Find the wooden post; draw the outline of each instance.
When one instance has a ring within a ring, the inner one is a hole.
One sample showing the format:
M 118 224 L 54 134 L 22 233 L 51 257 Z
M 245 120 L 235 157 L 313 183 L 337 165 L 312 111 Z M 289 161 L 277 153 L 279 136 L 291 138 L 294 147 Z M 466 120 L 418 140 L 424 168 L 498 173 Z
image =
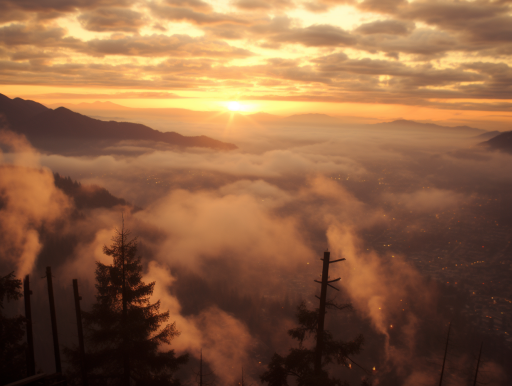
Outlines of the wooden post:
M 439 386 L 442 386 L 442 383 L 445 366 L 446 359 L 448 346 L 449 342 L 450 331 L 451 327 L 451 323 L 450 321 L 449 325 L 447 337 L 446 343 L 444 356 L 442 368 L 440 379 Z
M 477 382 L 477 378 L 479 369 L 479 367 L 481 356 L 483 344 L 483 342 L 482 341 L 481 346 L 479 352 L 478 360 L 477 363 L 476 372 L 475 374 L 473 386 L 476 386 Z
M 48 286 L 48 292 L 50 309 L 52 328 L 53 341 L 55 361 L 56 371 L 58 373 L 62 373 L 59 344 L 58 339 L 58 333 L 55 306 L 53 291 L 52 277 L 51 272 L 51 267 L 46 267 L 46 275 Z
M 123 386 L 130 386 L 130 366 L 129 347 L 128 343 L 127 318 L 127 306 L 126 283 L 126 276 L 125 267 L 126 263 L 124 239 L 125 238 L 124 223 L 124 214 L 122 220 L 121 243 L 122 274 L 122 328 L 123 350 Z
M 322 365 L 323 341 L 326 306 L 327 287 L 330 287 L 336 290 L 339 290 L 330 284 L 340 280 L 339 278 L 334 280 L 329 280 L 329 265 L 333 263 L 345 260 L 346 259 L 339 259 L 334 261 L 330 261 L 330 252 L 326 251 L 323 259 L 322 282 L 316 280 L 314 281 L 321 284 L 321 288 L 320 305 L 318 319 L 317 339 L 316 346 L 314 368 L 315 374 L 317 377 L 321 375 Z
M 200 363 L 200 386 L 203 386 L 203 369 L 202 354 L 202 350 L 201 348 Z
M 32 291 L 30 289 L 29 275 L 26 275 L 24 281 L 24 292 L 25 314 L 26 323 L 27 345 L 26 364 L 27 362 L 27 376 L 31 376 L 35 375 L 35 366 L 34 347 L 33 340 L 32 319 L 31 310 L 30 295 L 32 295 Z
M 76 316 L 77 322 L 78 338 L 79 342 L 80 358 L 82 378 L 82 386 L 88 386 L 85 358 L 84 340 L 81 314 L 80 301 L 82 299 L 79 295 L 78 288 L 77 279 L 73 279 L 73 285 L 75 305 Z
M 319 377 L 321 370 L 321 363 L 323 347 L 323 339 L 324 329 L 325 315 L 326 301 L 327 287 L 329 264 L 330 256 L 330 252 L 324 252 L 323 265 L 321 287 L 320 304 L 318 320 L 317 339 L 314 368 L 315 368 L 315 374 Z

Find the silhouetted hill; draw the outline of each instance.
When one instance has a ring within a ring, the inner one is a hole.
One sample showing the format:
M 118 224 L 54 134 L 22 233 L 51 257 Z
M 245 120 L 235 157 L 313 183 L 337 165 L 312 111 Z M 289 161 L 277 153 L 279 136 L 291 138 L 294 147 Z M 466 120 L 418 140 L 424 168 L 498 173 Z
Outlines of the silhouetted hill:
M 129 110 L 132 108 L 124 106 L 108 101 L 102 102 L 100 101 L 90 102 L 91 103 L 84 102 L 76 104 L 69 103 L 61 104 L 56 104 L 48 105 L 48 107 L 55 109 L 59 107 L 65 107 L 72 110 L 76 109 L 99 110 Z
M 281 119 L 281 117 L 276 115 L 271 114 L 262 112 L 257 112 L 259 113 L 249 114 L 246 116 L 257 122 L 265 123 L 268 122 L 275 122 Z
M 146 141 L 163 143 L 168 145 L 182 147 L 204 147 L 219 150 L 235 150 L 237 146 L 219 141 L 205 136 L 184 136 L 175 132 L 160 132 L 144 125 L 126 122 L 106 121 L 97 120 L 75 112 L 63 107 L 52 110 L 38 103 L 17 98 L 12 99 L 0 94 L 0 114 L 4 115 L 8 127 L 14 131 L 25 135 L 38 148 L 51 151 L 67 150 L 69 152 L 75 150 L 91 149 L 108 146 L 123 141 Z
M 114 196 L 104 188 L 94 185 L 89 185 L 83 186 L 79 181 L 74 181 L 69 177 L 63 177 L 58 174 L 60 173 L 54 173 L 54 178 L 55 186 L 63 191 L 68 196 L 74 199 L 75 205 L 77 209 L 109 208 L 119 205 L 127 205 L 128 203 L 123 199 Z
M 493 138 L 501 134 L 501 132 L 499 131 L 491 131 L 479 135 L 475 137 L 475 139 L 482 140 L 488 140 Z
M 404 130 L 427 131 L 431 132 L 436 131 L 456 133 L 472 135 L 477 135 L 485 132 L 485 130 L 474 128 L 467 126 L 457 126 L 453 127 L 447 126 L 443 126 L 430 123 L 421 123 L 413 121 L 405 120 L 394 120 L 396 121 L 388 122 L 378 123 L 371 126 L 387 129 Z
M 493 150 L 499 150 L 507 152 L 512 153 L 512 131 L 508 131 L 502 133 L 487 141 L 480 144 L 488 147 Z
M 282 118 L 282 121 L 291 122 L 295 124 L 309 124 L 336 125 L 340 125 L 343 123 L 339 119 L 325 114 L 311 113 L 305 114 L 297 114 Z

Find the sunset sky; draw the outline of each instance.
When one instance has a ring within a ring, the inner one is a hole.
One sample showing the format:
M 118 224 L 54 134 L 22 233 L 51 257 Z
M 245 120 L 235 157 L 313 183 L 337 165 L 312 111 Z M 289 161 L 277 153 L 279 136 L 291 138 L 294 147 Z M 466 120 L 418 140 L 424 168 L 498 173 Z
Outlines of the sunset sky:
M 241 112 L 250 113 L 261 111 L 279 114 L 317 112 L 343 116 L 375 117 L 384 119 L 473 120 L 512 122 L 512 0 L 415 0 L 296 0 L 153 0 L 0 0 L 0 74 L 1 92 L 12 98 L 18 96 L 47 104 L 88 102 L 109 100 L 129 107 L 180 107 L 196 110 L 220 110 L 228 108 L 229 102 L 238 101 Z

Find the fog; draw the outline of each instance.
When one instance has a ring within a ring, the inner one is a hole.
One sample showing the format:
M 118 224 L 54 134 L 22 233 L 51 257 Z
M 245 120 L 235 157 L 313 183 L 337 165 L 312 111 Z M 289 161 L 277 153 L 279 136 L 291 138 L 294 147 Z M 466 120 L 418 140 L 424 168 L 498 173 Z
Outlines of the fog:
M 504 336 L 481 328 L 469 338 L 473 324 L 455 312 L 445 293 L 466 294 L 473 284 L 446 287 L 440 268 L 427 268 L 412 258 L 422 251 L 430 262 L 452 243 L 469 243 L 498 229 L 510 235 L 512 224 L 501 208 L 511 208 L 512 155 L 487 150 L 474 132 L 454 129 L 434 130 L 347 124 L 337 125 L 273 121 L 266 122 L 222 115 L 216 118 L 188 115 L 177 122 L 170 116 L 160 119 L 141 113 L 137 120 L 159 129 L 174 121 L 173 130 L 190 135 L 203 134 L 239 146 L 238 150 L 226 152 L 191 148 L 163 150 L 133 143 L 117 145 L 110 155 L 70 156 L 37 152 L 24 138 L 3 130 L 0 186 L 1 272 L 40 277 L 50 264 L 56 276 L 56 293 L 62 345 L 76 344 L 72 312 L 71 279 L 78 279 L 85 310 L 94 302 L 94 262 L 110 263 L 102 251 L 121 224 L 121 217 L 138 241 L 147 281 L 156 281 L 154 300 L 161 299 L 161 310 L 168 310 L 180 333 L 170 347 L 198 359 L 202 348 L 203 358 L 222 386 L 238 383 L 243 366 L 246 384 L 260 384 L 259 378 L 274 351 L 284 356 L 295 343 L 285 335 L 295 324 L 294 309 L 302 299 L 312 309 L 317 307 L 318 279 L 321 269 L 320 257 L 327 248 L 333 258 L 347 259 L 332 266 L 331 277 L 341 277 L 338 293 L 331 289 L 328 296 L 352 303 L 354 310 L 328 314 L 327 327 L 336 335 L 349 340 L 361 332 L 366 337 L 363 351 L 355 359 L 365 370 L 332 367 L 331 372 L 355 385 L 368 375 L 375 385 L 427 385 L 438 381 L 448 322 L 462 320 L 452 340 L 456 342 L 447 371 L 448 384 L 464 385 L 470 375 L 481 336 L 495 343 Z M 130 202 L 125 206 L 77 209 L 72 199 L 55 186 L 52 171 L 81 182 L 83 186 L 97 185 Z M 33 311 L 41 320 L 33 329 L 38 336 L 50 334 L 44 285 L 36 279 Z M 481 371 L 488 384 L 505 385 L 511 371 L 488 352 Z M 38 338 L 36 362 L 39 368 L 51 373 L 53 361 L 43 338 Z M 197 361 L 193 360 L 179 373 L 185 384 L 194 384 Z M 511 358 L 510 346 L 500 345 L 503 361 Z M 110 119 L 123 111 L 101 111 L 102 117 Z M 444 259 L 460 264 L 457 256 L 449 252 Z M 497 287 L 493 296 L 508 297 Z M 268 309 L 282 304 L 280 313 Z M 512 262 L 508 253 L 506 267 Z

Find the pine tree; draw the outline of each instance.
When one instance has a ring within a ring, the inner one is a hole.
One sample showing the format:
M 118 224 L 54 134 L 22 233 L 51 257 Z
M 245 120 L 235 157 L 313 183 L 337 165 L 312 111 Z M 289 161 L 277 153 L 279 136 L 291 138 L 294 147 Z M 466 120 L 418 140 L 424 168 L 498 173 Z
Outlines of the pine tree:
M 288 334 L 299 342 L 298 348 L 292 348 L 287 356 L 283 357 L 276 353 L 272 357 L 267 370 L 260 378 L 262 382 L 267 382 L 269 386 L 287 386 L 289 377 L 295 377 L 297 386 L 343 386 L 348 384 L 338 379 L 331 377 L 323 367 L 329 364 L 349 366 L 349 357 L 360 352 L 363 342 L 363 338 L 361 334 L 353 340 L 348 342 L 334 339 L 331 333 L 325 329 L 323 339 L 322 371 L 320 375 L 315 374 L 314 368 L 315 350 L 304 345 L 304 341 L 311 336 L 316 337 L 318 322 L 319 309 L 312 311 L 308 309 L 303 301 L 297 308 L 296 316 L 299 323 L 298 327 L 288 331 Z M 329 301 L 328 308 L 345 309 L 351 305 L 338 305 Z
M 23 378 L 26 374 L 25 361 L 26 345 L 23 341 L 25 331 L 24 324 L 25 320 L 24 316 L 8 317 L 4 316 L 4 300 L 10 301 L 19 299 L 22 295 L 21 290 L 21 280 L 15 278 L 13 271 L 11 273 L 0 278 L 0 385 L 7 384 Z
M 87 340 L 86 344 L 88 375 L 91 384 L 130 386 L 135 381 L 137 385 L 179 386 L 181 382 L 173 377 L 181 364 L 187 363 L 188 355 L 175 356 L 174 350 L 159 351 L 160 344 L 169 344 L 173 338 L 179 335 L 175 323 L 167 324 L 161 329 L 161 325 L 169 320 L 169 312 L 159 312 L 160 301 L 150 304 L 150 298 L 154 289 L 155 281 L 147 284 L 142 281 L 142 265 L 137 253 L 137 239 L 129 239 L 130 232 L 123 229 L 117 232 L 110 247 L 104 246 L 104 254 L 113 257 L 113 264 L 107 265 L 97 262 L 96 277 L 97 282 L 96 287 L 97 291 L 96 300 L 91 312 L 84 313 Z

